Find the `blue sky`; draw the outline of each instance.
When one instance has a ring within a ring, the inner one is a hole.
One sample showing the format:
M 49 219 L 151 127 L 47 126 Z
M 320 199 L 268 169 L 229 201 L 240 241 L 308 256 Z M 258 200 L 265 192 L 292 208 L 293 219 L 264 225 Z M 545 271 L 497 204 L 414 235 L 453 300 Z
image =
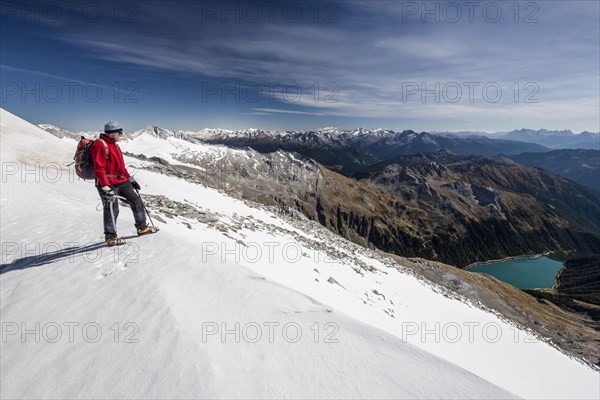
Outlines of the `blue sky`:
M 570 129 L 600 131 L 600 6 L 598 1 L 482 1 L 474 2 L 348 1 L 168 1 L 21 1 L 6 0 L 1 3 L 0 69 L 2 85 L 0 106 L 34 123 L 50 123 L 73 130 L 98 131 L 108 119 L 118 120 L 129 131 L 151 124 L 173 129 L 197 130 L 204 128 L 316 129 L 327 126 L 354 128 L 361 126 L 420 130 L 471 130 L 494 131 L 524 128 Z

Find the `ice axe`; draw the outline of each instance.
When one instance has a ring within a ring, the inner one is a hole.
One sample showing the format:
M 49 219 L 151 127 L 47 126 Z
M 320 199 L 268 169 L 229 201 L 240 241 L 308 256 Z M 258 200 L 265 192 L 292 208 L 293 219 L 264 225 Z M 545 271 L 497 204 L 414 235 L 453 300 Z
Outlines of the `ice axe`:
M 135 189 L 135 190 L 139 197 L 145 212 L 149 219 L 152 225 L 152 227 L 156 228 L 155 224 L 154 224 L 149 212 L 148 211 L 142 198 L 140 194 L 138 189 Z

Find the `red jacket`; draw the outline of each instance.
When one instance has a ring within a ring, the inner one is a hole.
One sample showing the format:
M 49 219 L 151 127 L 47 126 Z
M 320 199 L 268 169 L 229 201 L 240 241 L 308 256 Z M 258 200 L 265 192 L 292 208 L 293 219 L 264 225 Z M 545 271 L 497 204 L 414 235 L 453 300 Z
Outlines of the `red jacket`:
M 95 141 L 90 150 L 92 155 L 94 174 L 100 186 L 102 187 L 123 182 L 129 179 L 130 175 L 127 171 L 121 150 L 115 141 L 104 134 L 100 134 L 100 140 Z M 107 144 L 106 148 L 102 140 Z

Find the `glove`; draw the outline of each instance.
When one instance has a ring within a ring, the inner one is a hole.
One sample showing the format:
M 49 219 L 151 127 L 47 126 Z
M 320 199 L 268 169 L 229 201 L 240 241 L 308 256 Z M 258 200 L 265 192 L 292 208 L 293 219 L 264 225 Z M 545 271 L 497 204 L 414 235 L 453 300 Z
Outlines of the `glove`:
M 110 186 L 105 186 L 101 188 L 101 189 L 103 193 L 104 197 L 107 201 L 115 201 L 117 198 L 116 194 Z
M 130 182 L 134 189 L 139 190 L 141 190 L 141 186 L 140 185 L 134 178 L 129 178 Z

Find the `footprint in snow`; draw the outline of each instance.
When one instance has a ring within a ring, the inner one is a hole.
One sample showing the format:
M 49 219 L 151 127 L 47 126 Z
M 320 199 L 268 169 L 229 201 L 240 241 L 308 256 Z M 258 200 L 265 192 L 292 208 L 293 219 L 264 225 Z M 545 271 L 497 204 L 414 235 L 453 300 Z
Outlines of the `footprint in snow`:
M 96 275 L 96 279 L 103 279 L 111 275 L 115 270 L 119 270 L 123 271 L 127 269 L 129 265 L 126 262 L 120 261 L 98 271 L 97 271 Z
M 96 279 L 101 280 L 99 279 L 103 279 L 108 276 L 111 275 L 115 268 L 113 267 L 106 268 L 96 272 Z

